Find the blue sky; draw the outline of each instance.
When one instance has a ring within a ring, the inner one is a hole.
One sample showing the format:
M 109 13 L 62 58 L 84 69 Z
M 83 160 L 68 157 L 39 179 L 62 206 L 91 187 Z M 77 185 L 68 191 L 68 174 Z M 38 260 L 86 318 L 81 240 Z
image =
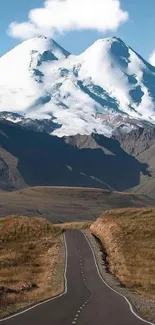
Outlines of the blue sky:
M 127 43 L 136 51 L 142 55 L 147 61 L 155 47 L 154 27 L 155 25 L 155 0 L 120 0 L 121 9 L 128 13 L 129 16 L 128 21 L 118 27 L 117 31 L 110 30 L 103 32 L 91 29 L 91 30 L 84 29 L 76 31 L 70 30 L 64 31 L 64 35 L 57 35 L 56 41 L 66 49 L 75 54 L 81 53 L 82 52 L 97 39 L 115 35 L 123 39 Z M 9 24 L 14 21 L 21 22 L 28 21 L 28 14 L 31 9 L 43 7 L 44 0 L 28 0 L 24 1 L 18 0 L 1 0 L 0 5 L 0 37 L 1 41 L 0 52 L 1 56 L 13 47 L 21 42 L 21 40 L 8 35 L 7 32 Z M 82 0 L 87 1 L 89 0 Z

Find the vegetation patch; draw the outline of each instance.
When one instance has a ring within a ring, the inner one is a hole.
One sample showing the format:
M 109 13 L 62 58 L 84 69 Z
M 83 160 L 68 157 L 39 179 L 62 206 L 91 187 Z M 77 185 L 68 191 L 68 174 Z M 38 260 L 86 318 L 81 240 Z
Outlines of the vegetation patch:
M 138 293 L 154 301 L 155 299 L 155 225 L 155 208 L 142 208 L 138 209 L 132 208 L 127 209 L 121 209 L 106 211 L 104 215 L 98 219 L 95 223 L 91 225 L 91 232 L 100 239 L 104 246 L 107 256 L 106 256 L 109 269 L 112 274 L 125 286 L 132 289 Z
M 60 229 L 61 231 L 70 230 L 80 230 L 89 229 L 92 224 L 92 222 L 90 221 L 84 221 L 82 222 L 72 222 L 64 223 L 57 225 L 55 225 L 56 230 L 57 229 Z
M 3 317 L 35 303 L 49 298 L 62 292 L 64 288 L 64 250 L 62 230 L 61 228 L 53 226 L 51 223 L 44 219 L 40 218 L 20 216 L 19 217 L 9 216 L 10 217 L 0 218 L 0 316 Z

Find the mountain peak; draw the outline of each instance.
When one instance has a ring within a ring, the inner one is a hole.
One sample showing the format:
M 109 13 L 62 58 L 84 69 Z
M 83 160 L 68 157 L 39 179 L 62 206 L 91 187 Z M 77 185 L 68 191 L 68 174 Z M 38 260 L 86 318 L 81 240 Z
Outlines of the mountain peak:
M 112 37 L 110 37 L 98 39 L 91 45 L 93 46 L 95 44 L 109 43 L 113 44 L 111 43 L 117 43 L 115 42 L 120 43 L 126 44 L 125 43 L 122 39 L 115 36 Z
M 52 119 L 61 127 L 54 132 L 61 136 L 66 135 L 99 133 L 106 135 L 110 135 L 115 126 L 116 122 L 120 125 L 127 125 L 126 129 L 131 129 L 132 120 L 130 118 L 134 118 L 134 124 L 140 123 L 137 120 L 145 120 L 155 124 L 155 69 L 146 62 L 118 37 L 107 38 L 98 40 L 83 53 L 79 56 L 71 55 L 52 39 L 41 35 L 24 42 L 15 48 L 0 59 L 0 110 L 3 111 L 25 114 L 25 118 Z M 117 117 L 118 121 L 114 121 L 112 115 Z M 127 121 L 126 116 L 130 117 Z
M 115 36 L 111 37 L 109 37 L 109 41 L 111 38 L 112 41 L 116 41 L 121 43 L 125 43 L 124 44 L 126 43 L 120 38 Z
M 119 38 L 115 37 L 111 37 L 109 38 L 99 39 L 94 42 L 90 47 L 86 49 L 84 53 L 81 54 L 81 56 L 85 57 L 90 56 L 88 55 L 94 56 L 94 61 L 102 58 L 102 59 L 106 57 L 108 54 L 112 59 L 112 57 L 116 59 L 119 57 L 128 57 L 129 55 L 129 46 L 128 46 Z
M 20 44 L 18 45 L 2 57 L 2 60 L 4 57 L 4 60 L 7 56 L 14 57 L 19 55 L 24 61 L 24 57 L 28 57 L 26 56 L 34 52 L 40 55 L 41 55 L 45 52 L 50 52 L 54 55 L 55 55 L 57 59 L 65 58 L 69 56 L 71 54 L 63 48 L 51 38 L 40 35 L 32 38 L 30 38 L 24 41 Z
M 112 50 L 117 47 L 122 48 L 129 48 L 128 45 L 125 44 L 124 41 L 119 38 L 114 36 L 114 37 L 105 38 L 96 40 L 85 52 L 95 49 L 98 51 L 101 50 L 101 51 L 105 51 Z

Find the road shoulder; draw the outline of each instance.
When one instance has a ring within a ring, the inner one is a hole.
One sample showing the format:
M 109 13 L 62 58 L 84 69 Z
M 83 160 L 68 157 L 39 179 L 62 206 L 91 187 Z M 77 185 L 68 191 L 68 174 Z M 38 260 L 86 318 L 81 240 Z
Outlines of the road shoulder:
M 107 271 L 106 263 L 104 259 L 100 244 L 95 238 L 88 230 L 83 231 L 90 243 L 95 255 L 99 270 L 102 277 L 105 282 L 113 289 L 119 293 L 127 298 L 131 303 L 136 313 L 140 315 L 140 317 L 147 319 L 148 321 L 155 322 L 155 305 L 153 301 L 150 301 L 144 297 L 138 295 L 134 292 L 125 287 L 123 287 L 119 281 L 111 274 Z

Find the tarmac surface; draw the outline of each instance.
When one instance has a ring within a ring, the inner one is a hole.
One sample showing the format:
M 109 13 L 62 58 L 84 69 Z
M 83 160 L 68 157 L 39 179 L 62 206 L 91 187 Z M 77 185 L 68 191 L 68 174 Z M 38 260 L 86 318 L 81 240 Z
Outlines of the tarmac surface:
M 100 276 L 94 256 L 93 252 L 86 238 L 83 233 L 77 230 L 67 231 L 65 235 L 66 257 L 65 284 L 65 292 L 60 296 L 38 305 L 7 319 L 0 321 L 0 324 L 11 325 L 70 325 L 74 324 L 81 325 L 134 325 L 151 324 L 137 316 L 129 302 L 122 296 L 118 294 L 107 286 Z

